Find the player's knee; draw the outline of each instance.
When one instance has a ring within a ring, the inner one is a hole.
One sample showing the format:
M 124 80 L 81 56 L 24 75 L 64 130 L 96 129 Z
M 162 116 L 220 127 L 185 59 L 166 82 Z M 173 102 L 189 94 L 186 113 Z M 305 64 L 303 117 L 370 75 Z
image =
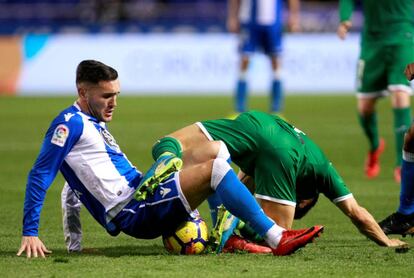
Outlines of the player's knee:
M 221 181 L 227 173 L 231 168 L 227 161 L 222 158 L 217 158 L 212 161 L 212 162 L 211 183 L 210 181 L 211 188 L 215 191 L 217 187 L 220 183 Z

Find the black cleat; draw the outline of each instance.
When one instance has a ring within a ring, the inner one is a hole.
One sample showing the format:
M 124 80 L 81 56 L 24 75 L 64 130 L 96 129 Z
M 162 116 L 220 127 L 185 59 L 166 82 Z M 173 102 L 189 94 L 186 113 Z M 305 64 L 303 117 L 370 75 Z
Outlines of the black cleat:
M 414 213 L 409 215 L 405 215 L 398 212 L 395 212 L 380 222 L 378 223 L 381 228 L 385 234 L 399 234 L 403 236 L 409 235 L 413 236 L 414 234 Z

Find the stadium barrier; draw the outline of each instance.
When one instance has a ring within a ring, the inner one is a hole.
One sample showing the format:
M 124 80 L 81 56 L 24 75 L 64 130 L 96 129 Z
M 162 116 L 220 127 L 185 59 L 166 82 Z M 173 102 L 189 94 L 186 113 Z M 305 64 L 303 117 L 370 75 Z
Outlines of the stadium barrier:
M 140 95 L 147 94 L 200 94 L 231 95 L 237 76 L 238 59 L 237 50 L 237 39 L 233 34 L 97 34 L 93 35 L 83 34 L 31 35 L 20 37 L 1 37 L 0 45 L 0 94 L 37 95 L 58 95 L 73 94 L 76 65 L 83 59 L 95 59 L 100 60 L 116 68 L 119 72 L 123 93 Z M 359 36 L 353 33 L 344 41 L 340 41 L 333 33 L 323 34 L 289 34 L 285 35 L 282 57 L 282 76 L 287 93 L 331 93 L 335 92 L 350 93 L 354 91 L 356 66 L 359 48 Z M 248 76 L 253 94 L 263 94 L 268 91 L 271 75 L 269 62 L 264 55 L 256 54 L 252 60 Z

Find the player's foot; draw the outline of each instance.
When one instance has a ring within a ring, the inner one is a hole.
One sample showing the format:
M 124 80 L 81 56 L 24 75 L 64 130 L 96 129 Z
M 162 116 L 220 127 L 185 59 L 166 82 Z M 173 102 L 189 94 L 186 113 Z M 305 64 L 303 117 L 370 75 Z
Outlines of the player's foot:
M 225 209 L 223 205 L 221 205 L 218 210 L 216 224 L 211 233 L 209 240 L 212 246 L 216 253 L 221 253 L 223 248 L 225 245 L 228 239 L 232 236 L 240 221 L 240 220 Z
M 267 254 L 272 253 L 272 249 L 269 247 L 257 244 L 249 241 L 241 237 L 236 235 L 232 235 L 227 241 L 223 249 L 223 252 L 231 253 L 240 251 L 243 252 L 258 254 Z
M 394 168 L 394 179 L 397 184 L 400 184 L 401 182 L 401 167 L 397 166 L 398 167 Z
M 379 221 L 379 225 L 385 234 L 399 234 L 403 236 L 409 235 L 414 236 L 414 213 L 409 215 L 405 215 L 398 212 L 395 212 L 380 222 Z
M 143 177 L 141 182 L 136 191 L 135 196 L 136 200 L 141 200 L 145 199 L 148 193 L 152 193 L 159 184 L 160 183 L 171 174 L 181 169 L 183 164 L 183 162 L 180 158 L 169 152 L 165 152 L 159 156 L 159 157 L 156 161 L 146 173 Z
M 369 178 L 375 178 L 380 172 L 380 167 L 379 160 L 380 156 L 384 150 L 385 148 L 385 143 L 384 139 L 381 138 L 378 145 L 377 149 L 373 151 L 368 153 L 367 158 L 365 164 L 365 175 Z
M 282 256 L 289 255 L 311 242 L 323 232 L 324 226 L 314 226 L 308 229 L 294 230 L 286 230 L 282 232 L 282 237 L 277 247 L 277 248 L 272 249 L 273 254 L 277 256 Z

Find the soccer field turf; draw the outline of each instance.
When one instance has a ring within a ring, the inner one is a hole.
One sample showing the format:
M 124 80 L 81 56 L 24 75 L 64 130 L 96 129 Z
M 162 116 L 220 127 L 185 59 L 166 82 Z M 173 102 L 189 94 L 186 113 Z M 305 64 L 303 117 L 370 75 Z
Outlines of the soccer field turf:
M 315 208 L 302 220 L 294 223 L 295 229 L 322 223 L 326 230 L 316 242 L 288 257 L 275 257 L 268 255 L 231 254 L 188 256 L 170 255 L 164 250 L 161 239 L 149 240 L 139 240 L 123 235 L 111 237 L 92 218 L 86 211 L 81 212 L 84 235 L 83 246 L 86 250 L 83 254 L 68 254 L 65 249 L 62 232 L 60 201 L 60 196 L 63 180 L 60 173 L 48 192 L 41 216 L 40 237 L 53 254 L 46 259 L 29 260 L 15 256 L 20 244 L 23 202 L 27 175 L 39 151 L 42 139 L 51 120 L 62 110 L 74 102 L 74 98 L 47 98 L 1 97 L 0 103 L 0 272 L 2 277 L 82 277 L 89 276 L 112 277 L 116 276 L 153 277 L 167 276 L 178 277 L 242 277 L 296 277 L 300 276 L 313 277 L 335 276 L 340 277 L 410 277 L 414 271 L 414 250 L 403 254 L 395 253 L 393 249 L 380 247 L 360 234 L 350 221 L 323 196 Z M 361 205 L 366 207 L 378 221 L 397 209 L 400 187 L 393 181 L 394 149 L 392 126 L 392 113 L 388 99 L 378 105 L 380 132 L 388 144 L 381 162 L 382 172 L 376 180 L 367 180 L 362 172 L 367 143 L 357 122 L 354 96 L 288 96 L 286 102 L 285 117 L 316 141 L 330 158 Z M 181 127 L 199 120 L 225 117 L 231 110 L 231 99 L 227 97 L 136 97 L 120 96 L 113 121 L 109 125 L 109 129 L 129 159 L 143 172 L 151 165 L 150 148 L 157 138 Z M 266 111 L 268 103 L 265 97 L 256 97 L 251 100 L 251 108 Z M 208 209 L 205 202 L 200 211 L 209 224 Z M 414 245 L 414 238 L 405 238 L 407 242 Z

